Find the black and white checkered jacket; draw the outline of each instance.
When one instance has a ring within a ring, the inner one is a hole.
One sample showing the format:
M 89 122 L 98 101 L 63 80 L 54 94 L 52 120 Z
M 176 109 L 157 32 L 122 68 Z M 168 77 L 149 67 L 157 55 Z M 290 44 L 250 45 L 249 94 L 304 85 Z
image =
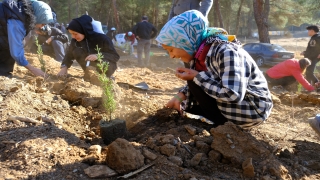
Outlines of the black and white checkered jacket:
M 244 128 L 259 124 L 267 119 L 271 112 L 273 105 L 270 92 L 269 92 L 266 80 L 254 61 L 248 53 L 238 44 L 219 40 L 218 42 L 214 42 L 207 54 L 205 63 L 208 71 L 202 71 L 192 80 L 198 85 L 210 96 L 216 99 L 218 107 L 223 115 L 229 120 Z M 182 109 L 186 110 L 191 107 L 193 103 L 187 85 L 179 91 L 186 95 L 187 99 L 181 103 Z M 194 69 L 194 60 L 191 63 L 191 68 Z

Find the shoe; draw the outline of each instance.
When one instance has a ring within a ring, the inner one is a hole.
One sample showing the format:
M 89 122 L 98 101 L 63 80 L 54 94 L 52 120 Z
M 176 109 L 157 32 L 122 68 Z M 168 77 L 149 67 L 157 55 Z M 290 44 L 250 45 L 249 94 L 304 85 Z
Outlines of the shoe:
M 313 118 L 309 119 L 309 124 L 318 135 L 320 136 L 320 114 L 317 114 L 315 118 Z

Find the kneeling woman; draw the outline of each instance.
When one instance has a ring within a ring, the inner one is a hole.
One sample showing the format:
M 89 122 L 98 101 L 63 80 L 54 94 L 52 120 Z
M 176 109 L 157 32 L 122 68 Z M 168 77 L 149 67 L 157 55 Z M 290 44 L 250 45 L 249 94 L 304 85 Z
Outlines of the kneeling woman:
M 186 81 L 187 85 L 165 105 L 169 108 L 173 108 L 179 111 L 184 110 L 191 113 L 201 115 L 214 122 L 216 126 L 221 125 L 228 121 L 230 121 L 244 128 L 248 128 L 261 123 L 266 120 L 270 113 L 273 106 L 266 80 L 254 61 L 246 51 L 241 47 L 241 43 L 236 40 L 235 36 L 227 35 L 226 31 L 220 28 L 207 28 L 207 19 L 198 11 L 194 10 L 190 10 L 171 19 L 162 29 L 156 39 L 168 52 L 171 58 L 179 58 L 186 63 L 190 63 L 190 69 L 184 68 L 178 68 L 176 71 L 176 76 L 181 79 Z
M 304 58 L 299 60 L 295 59 L 289 59 L 278 64 L 274 66 L 266 71 L 265 76 L 269 84 L 272 86 L 278 85 L 285 86 L 291 85 L 297 81 L 307 90 L 312 92 L 315 88 L 315 87 L 307 81 L 303 75 L 309 65 L 311 65 L 311 61 L 306 58 Z M 318 83 L 316 83 L 315 86 L 318 86 Z
M 109 64 L 108 71 L 106 72 L 108 77 L 111 77 L 117 68 L 117 63 L 120 57 L 116 51 L 111 40 L 105 35 L 100 33 L 94 32 L 92 24 L 92 19 L 89 15 L 84 15 L 80 17 L 72 20 L 68 25 L 67 29 L 72 36 L 72 39 L 61 65 L 61 69 L 57 76 L 67 75 L 67 69 L 72 65 L 74 58 L 78 62 L 83 70 L 87 69 L 86 68 L 87 61 L 91 61 L 90 66 L 96 67 L 98 62 L 97 61 L 97 54 L 96 47 L 100 48 L 100 51 L 103 56 L 103 60 Z

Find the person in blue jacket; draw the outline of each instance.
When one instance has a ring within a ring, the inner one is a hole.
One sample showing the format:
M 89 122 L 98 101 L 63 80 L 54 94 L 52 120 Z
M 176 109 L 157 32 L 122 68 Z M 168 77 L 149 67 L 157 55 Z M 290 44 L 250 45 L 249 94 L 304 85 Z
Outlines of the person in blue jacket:
M 27 60 L 24 55 L 24 48 L 23 39 L 32 29 L 36 28 L 40 28 L 47 24 L 52 22 L 53 20 L 51 9 L 49 5 L 41 1 L 33 0 L 4 0 L 0 5 L 0 76 L 12 77 L 12 73 L 14 68 L 15 63 L 28 69 L 32 73 L 36 76 L 44 76 L 44 72 L 41 70 L 31 65 Z

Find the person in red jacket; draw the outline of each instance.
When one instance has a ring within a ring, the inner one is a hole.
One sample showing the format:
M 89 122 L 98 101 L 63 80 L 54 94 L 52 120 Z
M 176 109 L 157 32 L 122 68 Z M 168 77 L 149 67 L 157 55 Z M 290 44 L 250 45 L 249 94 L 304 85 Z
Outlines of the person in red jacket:
M 135 41 L 135 37 L 136 38 L 134 34 L 130 31 L 126 33 L 125 36 L 126 43 L 126 47 L 129 46 L 129 54 L 132 55 L 134 51 L 134 49 L 133 45 Z
M 267 70 L 265 74 L 267 80 L 269 84 L 276 85 L 287 86 L 294 83 L 294 82 L 298 81 L 306 90 L 311 91 L 316 90 L 314 89 L 320 85 L 320 83 L 316 83 L 315 85 L 316 87 L 312 86 L 305 78 L 303 74 L 308 66 L 311 65 L 311 61 L 307 58 L 304 58 L 299 60 L 295 59 L 289 59 L 278 64 Z

